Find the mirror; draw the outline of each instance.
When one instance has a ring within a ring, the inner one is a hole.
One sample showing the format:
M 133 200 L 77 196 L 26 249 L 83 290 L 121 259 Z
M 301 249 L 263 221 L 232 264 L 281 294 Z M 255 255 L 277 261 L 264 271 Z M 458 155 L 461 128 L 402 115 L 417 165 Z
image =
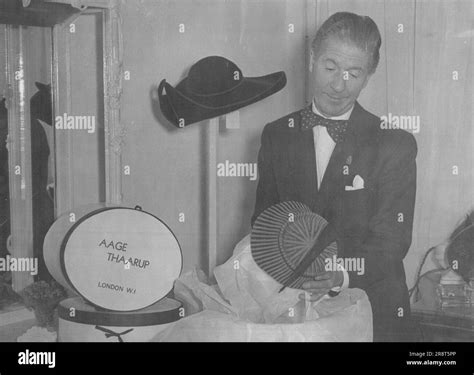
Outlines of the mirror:
M 121 151 L 123 127 L 120 123 L 120 104 L 122 72 L 120 23 L 118 7 L 114 0 L 22 0 L 0 1 L 0 261 L 0 313 L 10 308 L 13 295 L 36 280 L 47 280 L 51 278 L 42 258 L 44 236 L 56 217 L 65 213 L 73 213 L 74 208 L 86 203 L 106 202 L 121 203 Z M 23 260 L 27 267 L 12 269 L 10 260 Z
M 48 27 L 14 25 L 10 26 L 1 25 L 0 36 L 4 44 L 0 69 L 14 79 L 14 88 L 9 81 L 10 77 L 4 77 L 1 82 L 0 92 L 2 93 L 0 112 L 0 155 L 1 159 L 0 176 L 1 223 L 0 234 L 0 256 L 5 260 L 3 268 L 0 272 L 3 292 L 0 296 L 0 300 L 7 306 L 12 296 L 11 292 L 12 274 L 20 268 L 18 261 L 14 262 L 11 243 L 12 219 L 11 215 L 13 207 L 28 206 L 29 220 L 31 226 L 26 225 L 23 229 L 22 237 L 31 236 L 32 253 L 28 265 L 30 276 L 36 280 L 47 280 L 51 278 L 42 258 L 42 248 L 44 237 L 54 218 L 54 131 L 52 99 L 51 92 L 52 70 L 52 29 Z M 16 183 L 20 185 L 20 196 L 15 198 L 10 187 Z M 19 139 L 19 143 L 13 147 L 11 139 Z M 15 181 L 10 181 L 13 174 Z

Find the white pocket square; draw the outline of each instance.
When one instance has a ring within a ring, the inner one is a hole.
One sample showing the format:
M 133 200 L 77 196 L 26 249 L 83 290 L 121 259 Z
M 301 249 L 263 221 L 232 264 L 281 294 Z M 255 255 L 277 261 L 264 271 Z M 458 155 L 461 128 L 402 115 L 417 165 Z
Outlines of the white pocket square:
M 364 181 L 362 177 L 358 175 L 356 175 L 353 180 L 352 186 L 345 186 L 345 190 L 348 191 L 359 190 L 364 188 Z

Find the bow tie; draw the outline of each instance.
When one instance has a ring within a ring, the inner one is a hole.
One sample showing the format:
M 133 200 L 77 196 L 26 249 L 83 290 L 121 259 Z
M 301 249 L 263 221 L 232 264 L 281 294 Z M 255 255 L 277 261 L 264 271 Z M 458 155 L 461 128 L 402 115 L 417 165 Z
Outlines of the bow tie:
M 301 111 L 302 122 L 301 125 L 302 129 L 307 130 L 311 129 L 315 126 L 323 126 L 327 128 L 328 133 L 333 140 L 337 143 L 342 142 L 344 135 L 345 131 L 347 130 L 348 122 L 347 120 L 335 120 L 327 119 L 319 115 L 314 113 L 309 106 Z

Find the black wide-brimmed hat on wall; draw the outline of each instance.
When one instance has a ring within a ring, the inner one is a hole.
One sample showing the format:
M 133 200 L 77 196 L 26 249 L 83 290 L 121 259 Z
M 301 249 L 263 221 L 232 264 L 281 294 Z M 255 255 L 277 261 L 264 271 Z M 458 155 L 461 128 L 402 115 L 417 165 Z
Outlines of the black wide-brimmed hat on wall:
M 161 110 L 166 118 L 177 127 L 183 127 L 204 120 L 224 115 L 261 100 L 281 90 L 286 84 L 286 74 L 282 71 L 259 77 L 245 77 L 235 63 L 223 57 L 217 56 L 209 56 L 198 61 L 192 66 L 187 76 L 174 88 L 163 79 L 159 86 L 158 91 Z

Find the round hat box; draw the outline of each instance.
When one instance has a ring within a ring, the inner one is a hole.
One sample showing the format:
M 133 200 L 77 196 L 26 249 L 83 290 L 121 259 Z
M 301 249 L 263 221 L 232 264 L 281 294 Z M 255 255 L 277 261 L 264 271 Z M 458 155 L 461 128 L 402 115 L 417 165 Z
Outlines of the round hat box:
M 49 230 L 45 238 L 43 251 L 46 265 L 51 274 L 60 284 L 80 295 L 87 301 L 100 308 L 116 311 L 132 311 L 141 309 L 152 305 L 164 297 L 172 290 L 174 281 L 179 277 L 182 267 L 182 255 L 178 241 L 166 224 L 156 217 L 138 207 L 134 208 L 101 205 L 89 206 L 74 210 L 58 218 Z
M 59 324 L 58 333 L 58 341 L 63 342 L 148 342 L 157 334 L 178 320 L 183 316 L 182 304 L 178 301 L 170 298 L 165 298 L 154 304 L 140 311 L 132 312 L 121 312 L 101 311 L 88 304 L 80 296 L 61 301 L 58 307 Z

